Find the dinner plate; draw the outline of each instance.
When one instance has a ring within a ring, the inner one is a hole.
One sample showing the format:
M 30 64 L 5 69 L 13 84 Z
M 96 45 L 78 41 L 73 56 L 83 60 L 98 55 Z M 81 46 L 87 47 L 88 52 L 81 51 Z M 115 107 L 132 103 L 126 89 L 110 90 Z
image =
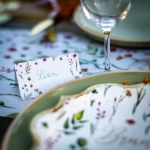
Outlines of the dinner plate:
M 57 106 L 52 109 L 46 110 L 37 114 L 32 120 L 30 128 L 33 138 L 33 142 L 30 150 L 58 150 L 62 149 L 69 150 L 80 149 L 97 150 L 101 149 L 106 150 L 126 150 L 128 146 L 128 148 L 134 150 L 147 150 L 150 146 L 150 115 L 150 98 L 150 84 L 146 82 L 147 78 L 145 78 L 143 82 L 139 83 L 117 84 L 112 83 L 102 84 L 95 85 L 90 87 L 81 93 L 74 95 L 61 96 L 60 100 Z
M 150 1 L 148 0 L 143 1 L 145 2 L 138 0 L 133 0 L 132 2 L 132 6 L 126 18 L 126 19 L 119 23 L 117 27 L 113 28 L 110 36 L 111 40 L 111 44 L 118 46 L 131 47 L 135 48 L 137 47 L 142 48 L 146 48 L 150 47 L 150 19 L 147 18 L 149 18 L 150 8 L 149 10 Z M 84 31 L 87 35 L 98 41 L 103 42 L 103 33 L 101 29 L 96 27 L 93 23 L 86 18 L 82 10 L 81 6 L 78 6 L 74 13 L 74 20 L 78 27 Z
M 148 78 L 150 79 L 150 72 L 148 71 L 117 71 L 113 72 L 106 72 L 89 76 L 87 77 L 80 78 L 73 81 L 68 82 L 57 87 L 47 92 L 36 99 L 23 110 L 16 118 L 10 126 L 6 134 L 2 144 L 2 150 L 13 150 L 11 149 L 18 150 L 28 150 L 32 144 L 32 137 L 29 128 L 30 123 L 34 116 L 38 113 L 47 109 L 53 108 L 53 107 L 57 105 L 59 100 L 62 95 L 71 95 L 80 93 L 89 87 L 97 84 L 112 83 L 123 83 L 124 81 L 128 81 L 128 83 L 142 82 L 143 78 L 147 77 Z

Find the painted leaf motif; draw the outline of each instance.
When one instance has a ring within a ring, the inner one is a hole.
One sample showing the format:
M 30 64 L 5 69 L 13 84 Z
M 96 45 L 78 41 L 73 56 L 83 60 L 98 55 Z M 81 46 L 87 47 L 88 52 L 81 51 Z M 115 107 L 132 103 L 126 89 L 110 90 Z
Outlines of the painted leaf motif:
M 83 123 L 88 122 L 88 120 L 80 120 L 79 122 L 82 124 Z
M 0 106 L 2 107 L 6 106 L 5 105 L 3 101 L 0 101 Z
M 95 101 L 96 100 L 91 100 L 91 106 L 93 106 L 93 105 Z
M 73 129 L 76 130 L 83 127 L 83 125 L 79 126 L 74 126 Z
M 68 135 L 73 134 L 74 134 L 74 132 L 64 131 L 64 133 Z
M 6 116 L 7 117 L 14 118 L 20 113 L 15 112 L 17 113 L 12 113 Z
M 14 61 L 14 65 L 15 64 L 26 62 L 26 60 L 18 60 Z
M 83 116 L 84 110 L 83 110 L 79 112 L 78 112 L 75 117 L 76 117 L 77 120 L 80 120 Z
M 38 58 L 46 58 L 50 57 L 45 55 L 42 55 L 38 56 Z
M 73 115 L 71 121 L 72 124 L 76 123 L 75 122 L 75 115 Z
M 88 45 L 88 50 L 93 50 L 94 48 L 94 46 L 90 45 Z
M 77 140 L 77 144 L 81 147 L 85 146 L 87 143 L 86 139 L 84 138 L 80 138 Z
M 26 99 L 26 94 L 24 94 L 24 99 Z
M 63 111 L 61 115 L 60 113 L 60 116 L 57 118 L 58 120 L 62 118 L 66 113 L 65 110 L 64 113 Z
M 69 128 L 69 120 L 68 117 L 64 124 L 64 128 L 67 129 Z
M 27 96 L 27 100 L 28 99 L 32 98 L 32 93 L 31 93 Z
M 27 68 L 30 67 L 28 62 L 27 61 L 26 66 Z
M 145 133 L 148 134 L 150 130 L 150 125 L 145 129 Z
M 53 61 L 55 61 L 56 57 L 55 55 L 53 58 L 52 56 Z
M 73 145 L 70 145 L 71 150 L 72 149 L 75 149 L 76 147 L 76 146 L 72 144 Z
M 98 93 L 96 89 L 92 90 L 94 91 L 90 91 L 93 93 Z

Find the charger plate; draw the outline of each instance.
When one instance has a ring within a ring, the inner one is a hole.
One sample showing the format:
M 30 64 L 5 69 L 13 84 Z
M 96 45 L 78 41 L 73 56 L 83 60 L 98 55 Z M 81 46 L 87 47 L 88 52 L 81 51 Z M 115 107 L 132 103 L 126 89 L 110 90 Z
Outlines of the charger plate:
M 71 95 L 80 93 L 89 87 L 98 84 L 114 83 L 116 84 L 125 82 L 123 81 L 127 81 L 130 83 L 138 82 L 142 82 L 142 81 L 144 77 L 148 77 L 150 80 L 150 72 L 148 71 L 118 71 L 114 72 L 106 72 L 86 77 L 69 82 L 66 83 L 58 87 L 53 89 L 42 95 L 36 99 L 21 112 L 16 118 L 10 126 L 6 134 L 2 144 L 2 150 L 13 150 L 11 149 L 20 150 L 25 150 L 29 149 L 32 144 L 32 136 L 29 128 L 31 121 L 35 115 L 44 110 L 52 108 L 57 105 L 59 100 L 62 95 Z
M 148 19 L 149 17 L 150 10 L 149 8 L 150 2 L 149 0 L 145 0 L 144 2 L 140 0 L 133 0 L 132 2 L 132 6 L 126 18 L 126 19 L 119 23 L 117 27 L 113 28 L 110 36 L 111 40 L 111 44 L 118 46 L 130 47 L 137 48 L 135 47 L 144 48 L 149 48 L 150 46 L 150 19 Z M 74 20 L 78 27 L 83 30 L 86 34 L 94 39 L 99 41 L 103 43 L 104 39 L 103 33 L 101 29 L 96 27 L 91 21 L 87 19 L 82 10 L 81 6 L 80 6 L 75 10 L 74 15 Z

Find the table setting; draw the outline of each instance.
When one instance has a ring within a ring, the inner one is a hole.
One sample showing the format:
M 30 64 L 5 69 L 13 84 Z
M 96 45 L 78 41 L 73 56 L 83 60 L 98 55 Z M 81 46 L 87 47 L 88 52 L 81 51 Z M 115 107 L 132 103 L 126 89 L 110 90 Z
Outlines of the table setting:
M 76 150 L 88 150 L 92 149 L 117 150 L 133 149 L 144 150 L 149 149 L 150 145 L 150 128 L 149 111 L 150 103 L 149 99 L 150 75 L 150 33 L 149 28 L 150 22 L 148 19 L 144 19 L 143 14 L 148 17 L 148 0 L 144 4 L 139 0 L 121 0 L 106 1 L 100 0 L 88 0 L 74 1 L 68 11 L 72 11 L 71 15 L 64 17 L 63 10 L 60 6 L 69 6 L 69 2 L 50 0 L 49 2 L 54 8 L 44 20 L 39 21 L 30 28 L 19 28 L 19 24 L 15 27 L 11 28 L 11 21 L 0 25 L 0 116 L 7 119 L 13 118 L 6 131 L 2 143 L 2 150 L 7 150 L 14 149 L 18 150 L 22 149 L 27 150 L 57 150 L 61 149 Z M 143 11 L 139 11 L 140 6 L 142 7 Z

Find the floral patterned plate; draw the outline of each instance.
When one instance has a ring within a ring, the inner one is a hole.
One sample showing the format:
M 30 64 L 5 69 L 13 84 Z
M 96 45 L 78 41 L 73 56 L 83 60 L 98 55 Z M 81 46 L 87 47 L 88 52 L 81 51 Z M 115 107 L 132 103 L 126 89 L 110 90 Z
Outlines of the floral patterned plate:
M 122 101 L 118 103 L 119 98 L 118 96 L 122 94 L 117 92 L 115 97 L 117 98 L 116 102 L 114 105 L 114 95 L 107 100 L 109 104 L 109 100 L 113 102 L 111 106 L 110 110 L 104 108 L 103 99 L 107 98 L 107 96 L 111 90 L 113 86 L 107 89 L 105 97 L 100 97 L 102 98 L 92 102 L 87 96 L 86 104 L 90 103 L 90 106 L 83 108 L 81 105 L 81 109 L 76 101 L 80 101 L 78 97 L 74 97 L 75 103 L 78 106 L 70 107 L 73 109 L 69 117 L 68 115 L 69 120 L 67 121 L 65 119 L 67 113 L 58 120 L 58 121 L 69 122 L 69 128 L 66 127 L 68 123 L 65 124 L 65 128 L 62 126 L 58 129 L 69 130 L 71 128 L 74 133 L 75 137 L 80 139 L 75 139 L 71 141 L 73 134 L 68 134 L 68 136 L 62 132 L 61 134 L 55 135 L 57 139 L 54 139 L 56 143 L 61 144 L 61 137 L 63 141 L 63 137 L 66 136 L 67 140 L 64 143 L 68 142 L 67 149 L 75 149 L 74 146 L 75 146 L 77 150 L 77 146 L 81 149 L 87 148 L 90 144 L 88 135 L 86 139 L 85 134 L 86 133 L 83 129 L 87 128 L 87 133 L 91 134 L 91 126 L 96 127 L 93 134 L 91 136 L 91 141 L 100 131 L 99 126 L 95 126 L 96 120 L 98 125 L 104 125 L 105 122 L 113 125 L 116 120 L 116 126 L 114 126 L 113 132 L 110 134 L 114 135 L 116 144 L 120 142 L 119 139 L 126 144 L 129 140 L 125 137 L 125 133 L 121 135 L 119 134 L 121 129 L 116 131 L 119 124 L 121 125 L 121 120 L 123 125 L 128 129 L 137 128 L 138 122 L 138 119 L 133 116 L 139 113 L 141 114 L 139 117 L 141 121 L 143 126 L 139 127 L 143 130 L 139 131 L 135 133 L 131 132 L 131 137 L 136 136 L 133 134 L 138 134 L 135 140 L 130 138 L 130 143 L 137 143 L 137 149 L 145 148 L 145 142 L 149 147 L 149 141 L 146 139 L 150 139 L 150 138 L 143 138 L 144 141 L 140 143 L 141 147 L 139 147 L 139 141 L 142 136 L 149 137 L 149 130 L 145 135 L 145 130 L 149 123 L 149 115 L 149 111 L 145 102 L 145 98 L 141 100 L 137 107 L 134 114 L 130 114 L 134 104 L 136 104 L 136 100 L 133 99 L 132 96 L 126 96 Z M 68 106 L 71 106 L 68 100 L 66 101 L 67 97 L 61 99 L 63 101 L 59 101 L 61 96 L 64 95 L 74 95 L 80 93 L 89 95 L 92 90 L 83 92 L 84 90 L 99 84 L 101 85 L 104 84 L 103 86 L 98 86 L 102 90 L 101 93 L 104 93 L 104 86 L 105 84 L 109 83 L 117 85 L 120 84 L 127 80 L 129 84 L 137 83 L 142 83 L 142 79 L 146 77 L 150 79 L 150 71 L 137 71 L 119 71 L 105 72 L 85 77 L 68 82 L 53 89 L 49 91 L 37 98 L 24 109 L 14 120 L 7 131 L 3 140 L 1 150 L 29 150 L 31 147 L 33 138 L 32 138 L 29 126 L 34 117 L 38 114 L 42 112 L 54 108 L 48 112 L 52 111 L 56 113 L 56 119 L 58 114 L 58 110 L 62 111 L 64 107 L 67 112 Z M 82 120 L 83 127 L 75 127 L 75 129 L 72 129 L 73 125 L 71 122 L 71 119 L 75 110 L 76 110 L 75 115 L 76 113 L 74 121 L 78 122 Z M 44 120 L 42 127 L 39 126 L 43 131 L 51 128 L 50 122 L 45 122 L 45 119 L 42 117 Z M 85 117 L 87 117 L 85 112 L 89 107 L 89 111 L 93 110 L 90 116 L 92 122 L 86 122 Z M 112 106 L 115 105 L 115 107 L 116 112 L 109 123 L 109 119 L 113 112 Z M 99 108 L 101 117 L 96 119 L 98 112 L 97 108 Z M 35 142 L 39 140 L 37 136 L 36 129 L 35 131 L 36 135 L 35 138 Z M 115 118 L 119 115 L 125 115 L 120 117 L 120 121 Z M 119 108 L 126 108 L 122 113 L 118 113 L 122 110 Z M 65 104 L 63 108 L 60 104 L 64 104 L 64 101 L 69 103 Z M 146 107 L 140 111 L 143 105 L 143 101 Z M 81 143 L 85 146 L 79 147 L 78 145 L 78 143 Z M 73 105 L 73 97 L 68 96 L 72 99 L 70 101 Z M 121 105 L 128 105 L 130 109 L 127 109 L 127 106 L 123 107 Z M 55 123 L 55 116 L 51 123 Z M 144 115 L 145 121 L 140 118 Z M 134 144 L 129 144 L 125 147 L 129 147 Z M 147 84 L 145 89 L 149 88 L 149 84 Z M 124 102 L 129 99 L 129 104 Z M 101 115 L 105 110 L 103 118 Z M 131 95 L 133 95 L 132 90 L 128 89 L 131 91 Z M 79 131 L 83 130 L 84 134 Z M 97 104 L 100 100 L 101 104 Z M 108 127 L 104 129 L 108 131 Z M 102 140 L 106 140 L 105 136 Z M 84 97 L 81 97 L 82 102 Z M 121 119 L 122 118 L 123 116 L 125 120 Z M 146 92 L 147 95 L 150 92 Z M 145 114 L 141 113 L 143 113 L 145 109 Z M 132 116 L 134 118 L 128 118 Z M 48 139 L 44 144 L 47 142 L 48 144 Z M 80 117 L 81 119 L 76 120 Z M 134 103 L 131 103 L 134 100 Z M 84 110 L 84 113 L 81 112 Z M 46 137 L 46 134 L 43 136 Z M 92 123 L 93 125 L 89 125 Z M 50 132 L 53 130 L 49 130 Z M 77 133 L 81 133 L 80 135 Z M 63 123 L 60 124 L 64 125 Z M 70 147 L 68 146 L 73 145 Z M 111 128 L 110 127 L 109 132 Z
M 90 87 L 82 93 L 74 95 L 61 96 L 60 100 L 56 107 L 39 113 L 35 116 L 31 122 L 31 132 L 34 140 L 31 150 L 58 150 L 62 149 L 69 150 L 97 150 L 101 149 L 106 150 L 121 150 L 132 149 L 145 150 L 150 148 L 150 86 L 148 78 L 145 78 L 143 83 L 133 84 L 129 85 L 126 81 L 124 84 L 115 84 L 113 83 L 101 84 Z

